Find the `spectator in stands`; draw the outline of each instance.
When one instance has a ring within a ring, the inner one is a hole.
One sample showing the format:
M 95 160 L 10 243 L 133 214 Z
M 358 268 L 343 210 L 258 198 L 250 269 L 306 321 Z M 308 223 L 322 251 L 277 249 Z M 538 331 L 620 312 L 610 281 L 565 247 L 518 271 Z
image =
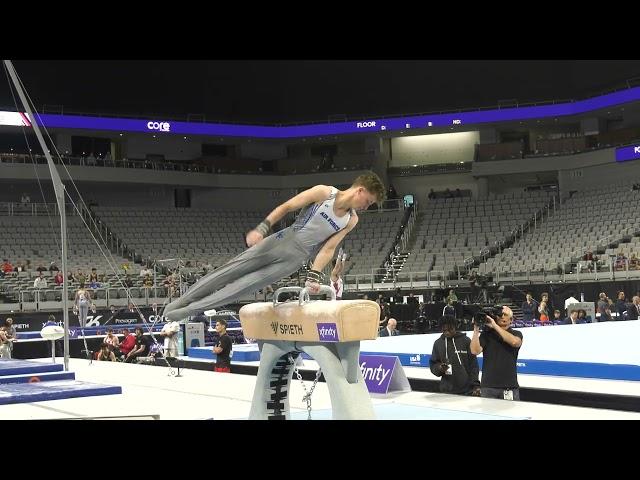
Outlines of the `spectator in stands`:
M 153 279 L 148 273 L 144 278 L 143 281 L 143 287 L 148 288 L 150 288 L 154 286 Z
M 611 321 L 611 300 L 607 297 L 606 293 L 603 292 L 599 294 L 599 300 L 597 303 L 597 311 L 600 315 L 598 321 L 600 322 Z
M 584 323 L 591 323 L 592 321 L 592 319 L 587 314 L 585 310 L 581 309 L 579 310 L 578 311 L 578 319 L 580 320 L 584 320 Z
M 123 340 L 119 346 L 121 352 L 124 356 L 128 355 L 135 346 L 136 342 L 136 334 L 130 333 L 128 329 L 124 327 L 123 331 Z
M 439 389 L 443 393 L 480 396 L 479 368 L 476 356 L 471 353 L 469 337 L 465 334 L 457 331 L 458 320 L 451 316 L 443 316 L 440 321 L 443 334 L 434 342 L 430 363 L 431 373 L 441 378 Z
M 447 297 L 447 302 L 444 307 L 443 309 L 442 316 L 451 316 L 456 317 L 456 311 L 454 306 L 452 300 Z
M 55 262 L 53 260 L 50 264 L 49 270 L 50 272 L 59 271 L 59 269 Z
M 85 284 L 86 280 L 86 276 L 85 275 L 82 271 L 81 269 L 78 269 L 76 274 L 74 278 L 75 281 L 80 284 Z
M 454 290 L 452 289 L 450 289 L 449 293 L 446 299 L 446 302 L 452 305 L 458 301 L 457 295 L 456 295 Z
M 26 192 L 22 194 L 21 200 L 21 204 L 24 206 L 30 204 L 31 200 L 30 201 L 30 197 Z
M 75 276 L 70 270 L 69 273 L 67 277 L 67 279 L 71 285 L 74 281 L 75 283 Z
M 97 355 L 96 360 L 101 361 L 109 361 L 114 362 L 116 361 L 116 357 L 113 351 L 111 350 L 109 345 L 105 343 L 103 343 L 100 348 L 100 350 Z
M 44 276 L 42 271 L 40 271 L 38 277 L 35 278 L 33 285 L 34 288 L 39 288 L 39 289 L 43 288 L 47 288 L 47 281 L 45 277 Z
M 583 318 L 579 318 L 579 311 L 577 310 L 571 310 L 568 317 L 563 321 L 563 324 L 567 325 L 574 324 L 582 324 L 589 323 Z
M 124 280 L 123 278 L 123 283 L 126 288 L 130 288 L 133 287 L 133 282 L 130 277 L 129 274 L 126 274 Z
M 139 276 L 143 278 L 147 276 L 151 276 L 153 273 L 153 271 L 152 270 L 145 266 L 140 271 Z
M 503 305 L 500 317 L 496 320 L 487 315 L 485 326 L 480 335 L 479 326 L 474 322 L 474 330 L 470 345 L 472 354 L 477 355 L 483 352 L 483 365 L 481 381 L 481 396 L 488 398 L 499 398 L 507 400 L 520 400 L 519 385 L 517 379 L 517 358 L 523 339 L 522 333 L 511 328 L 513 313 L 509 307 Z
M 25 268 L 21 261 L 19 261 L 14 269 L 15 274 L 16 273 L 19 273 L 25 271 Z
M 636 320 L 640 319 L 640 296 L 635 295 L 632 299 L 632 303 L 628 305 L 627 311 L 628 319 L 631 320 Z
M 245 293 L 252 293 L 296 272 L 302 264 L 313 258 L 312 268 L 307 276 L 306 287 L 313 293 L 318 292 L 323 278 L 322 270 L 332 260 L 336 248 L 356 225 L 358 221 L 356 210 L 365 210 L 374 203 L 384 201 L 385 189 L 379 177 L 373 171 L 356 178 L 349 188 L 343 191 L 326 185 L 318 185 L 302 192 L 274 209 L 258 226 L 245 236 L 248 249 L 196 283 L 185 293 L 166 307 L 164 314 L 169 318 L 179 320 L 200 311 L 209 310 L 228 303 Z M 293 225 L 271 235 L 271 228 L 289 213 L 305 208 Z
M 549 309 L 546 301 L 542 300 L 538 308 L 539 316 L 539 321 L 541 322 L 545 322 L 549 321 Z
M 521 307 L 524 321 L 533 321 L 537 317 L 538 313 L 538 303 L 532 296 L 531 292 L 526 292 L 526 300 L 523 302 Z
M 543 292 L 541 295 L 541 303 L 542 301 L 546 302 L 548 314 L 552 314 L 550 313 L 553 312 L 554 308 L 553 302 L 547 292 Z
M 331 286 L 334 291 L 336 295 L 336 300 L 341 300 L 343 292 L 343 282 L 342 275 L 347 255 L 344 253 L 341 247 L 336 258 L 336 262 L 330 276 Z
M 561 315 L 561 311 L 557 309 L 555 309 L 553 313 L 554 313 L 554 317 L 553 320 L 554 324 L 556 324 L 562 321 Z
M 176 286 L 176 282 L 175 278 L 173 274 L 169 274 L 165 279 L 163 283 L 163 285 L 167 290 L 167 294 L 170 300 L 174 297 L 175 294 L 177 289 Z
M 143 331 L 141 327 L 136 327 L 135 332 L 135 345 L 131 351 L 125 356 L 125 362 L 129 363 L 133 362 L 135 363 L 138 357 L 142 357 L 146 356 L 149 350 L 148 339 L 144 336 Z
M 42 265 L 39 265 L 36 269 L 37 272 L 46 272 L 47 270 L 47 268 Z
M 56 274 L 55 278 L 54 276 L 54 281 L 56 286 L 61 286 L 64 282 L 64 278 L 62 272 L 58 271 Z
M 89 277 L 89 283 L 93 282 L 98 283 L 99 280 L 98 279 L 97 269 L 96 268 L 92 268 Z
M 4 259 L 3 262 L 2 267 L 2 271 L 6 274 L 12 274 L 14 270 L 14 268 L 12 264 L 10 263 L 8 259 Z
M 180 326 L 178 322 L 170 321 L 165 324 L 162 329 L 159 333 L 159 336 L 164 336 L 164 351 L 166 356 L 176 358 L 179 356 L 178 345 L 178 334 L 180 330 Z
M 382 329 L 379 333 L 379 337 L 395 336 L 399 335 L 399 333 L 397 329 L 397 320 L 393 318 L 389 318 L 388 322 L 386 327 Z
M 230 373 L 230 354 L 232 350 L 232 342 L 226 331 L 227 323 L 225 319 L 221 318 L 216 321 L 215 329 L 219 336 L 217 343 L 213 348 L 213 351 L 216 355 L 216 363 L 214 367 L 214 372 Z
M 620 321 L 625 320 L 625 314 L 627 310 L 627 306 L 625 298 L 625 294 L 623 291 L 619 291 L 617 297 L 615 304 L 615 310 L 617 313 L 617 320 Z
M 389 319 L 391 315 L 390 308 L 390 304 L 386 302 L 383 301 L 381 306 L 380 315 L 380 319 L 379 323 L 380 327 L 386 327 Z M 367 299 L 365 294 L 365 296 L 366 297 L 362 299 Z
M 615 271 L 622 271 L 626 270 L 626 267 L 627 259 L 623 251 L 619 251 L 617 254 L 614 266 Z
M 632 253 L 630 258 L 629 261 L 629 270 L 637 270 L 640 266 L 640 261 L 637 257 L 636 253 Z

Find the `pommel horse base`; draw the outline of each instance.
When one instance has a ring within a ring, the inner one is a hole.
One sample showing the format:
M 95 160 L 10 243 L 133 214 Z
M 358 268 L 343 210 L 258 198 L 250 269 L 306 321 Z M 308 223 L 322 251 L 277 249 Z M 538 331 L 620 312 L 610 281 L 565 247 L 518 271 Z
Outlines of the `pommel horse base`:
M 295 361 L 302 351 L 308 353 L 318 364 L 323 373 L 330 395 L 333 419 L 375 419 L 372 402 L 359 366 L 360 340 L 377 339 L 380 310 L 378 303 L 368 300 L 335 300 L 335 292 L 328 286 L 322 286 L 320 292 L 331 294 L 332 301 L 310 301 L 308 291 L 299 287 L 283 287 L 275 292 L 273 302 L 255 303 L 243 306 L 239 312 L 244 335 L 258 340 L 261 357 L 249 419 L 290 419 L 289 394 Z M 280 294 L 293 291 L 299 295 L 299 301 L 278 302 Z

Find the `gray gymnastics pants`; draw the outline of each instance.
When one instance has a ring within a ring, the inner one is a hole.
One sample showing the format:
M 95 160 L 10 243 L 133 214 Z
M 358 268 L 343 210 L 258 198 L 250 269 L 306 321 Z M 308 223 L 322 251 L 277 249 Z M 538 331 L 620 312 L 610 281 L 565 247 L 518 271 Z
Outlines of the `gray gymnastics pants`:
M 80 326 L 83 328 L 85 327 L 87 320 L 89 306 L 88 302 L 79 302 L 78 309 L 78 317 Z
M 180 321 L 191 315 L 228 304 L 245 294 L 255 292 L 296 272 L 309 259 L 310 254 L 296 238 L 294 232 L 287 229 L 268 237 L 199 280 L 178 299 L 166 306 L 164 314 L 169 320 Z

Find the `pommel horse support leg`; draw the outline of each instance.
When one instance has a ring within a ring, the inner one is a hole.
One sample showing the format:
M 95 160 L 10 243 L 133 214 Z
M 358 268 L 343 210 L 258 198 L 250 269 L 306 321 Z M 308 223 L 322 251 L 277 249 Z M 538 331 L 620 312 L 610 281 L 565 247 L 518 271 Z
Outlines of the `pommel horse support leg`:
M 283 287 L 275 292 L 273 302 L 252 303 L 241 308 L 239 314 L 245 336 L 258 340 L 261 356 L 249 419 L 290 419 L 289 394 L 295 361 L 301 352 L 306 352 L 317 362 L 324 375 L 331 399 L 333 419 L 375 419 L 372 402 L 359 366 L 360 340 L 377 339 L 380 308 L 377 303 L 369 300 L 335 300 L 335 292 L 328 286 L 322 286 L 321 293 L 331 293 L 331 301 L 309 301 L 308 290 L 297 287 Z M 299 294 L 299 301 L 278 302 L 279 295 L 285 292 L 295 292 Z

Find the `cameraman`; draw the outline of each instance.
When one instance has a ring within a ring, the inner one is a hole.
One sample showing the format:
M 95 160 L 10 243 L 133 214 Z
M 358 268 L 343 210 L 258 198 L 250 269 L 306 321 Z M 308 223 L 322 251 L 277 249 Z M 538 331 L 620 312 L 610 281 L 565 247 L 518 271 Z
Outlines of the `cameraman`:
M 440 392 L 445 393 L 480 396 L 480 383 L 478 379 L 479 370 L 476 356 L 470 352 L 470 339 L 466 334 L 456 331 L 458 320 L 452 316 L 446 315 L 441 318 L 442 336 L 435 341 L 430 361 L 431 372 L 435 375 L 441 377 Z
M 508 400 L 520 400 L 516 365 L 519 349 L 522 344 L 523 334 L 510 328 L 513 318 L 513 312 L 508 306 L 500 307 L 499 315 L 496 320 L 491 316 L 485 314 L 485 327 L 480 335 L 478 322 L 474 318 L 474 331 L 470 345 L 472 354 L 477 355 L 483 352 L 483 364 L 481 382 L 481 396 L 489 398 L 500 398 Z

